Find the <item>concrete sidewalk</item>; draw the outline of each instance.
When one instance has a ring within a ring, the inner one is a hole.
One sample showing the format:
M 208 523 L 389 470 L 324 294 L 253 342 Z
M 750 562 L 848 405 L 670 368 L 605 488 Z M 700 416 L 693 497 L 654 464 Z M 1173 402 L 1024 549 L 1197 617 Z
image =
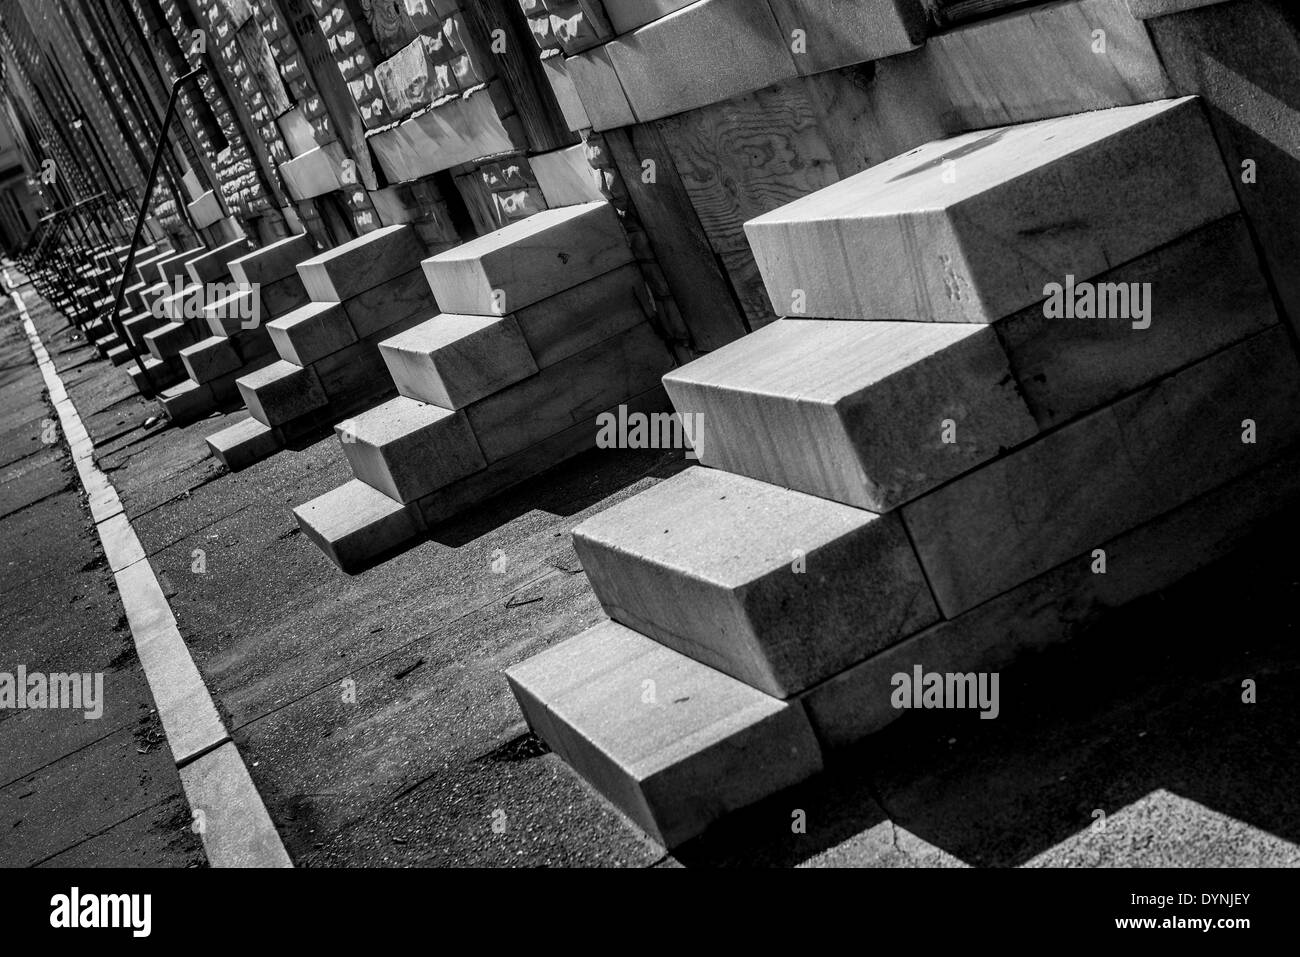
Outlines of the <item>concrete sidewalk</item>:
M 0 304 L 0 554 L 3 565 L 0 611 L 7 626 L 0 634 L 0 672 L 103 673 L 103 709 L 101 717 L 87 720 L 84 710 L 0 710 L 0 864 L 7 866 L 193 866 L 205 860 L 135 652 L 111 574 L 106 565 L 52 408 L 44 398 L 42 378 L 8 296 Z M 81 371 L 65 356 L 70 380 Z M 54 317 L 45 317 L 49 329 L 59 324 Z
M 96 361 L 28 291 L 33 316 L 172 604 L 187 644 L 297 865 L 976 865 L 1300 865 L 1300 783 L 1288 757 L 1300 735 L 1294 626 L 1297 570 L 1294 517 L 1241 555 L 1110 621 L 1100 633 L 1004 674 L 1000 720 L 940 712 L 911 715 L 810 783 L 740 814 L 668 858 L 528 735 L 501 672 L 506 668 L 603 618 L 569 541 L 580 520 L 684 468 L 679 453 L 594 451 L 450 524 L 422 544 L 359 576 L 344 576 L 298 532 L 290 508 L 342 483 L 351 475 L 333 437 L 231 476 L 209 457 L 203 439 L 245 413 L 207 419 L 181 430 L 150 420 L 159 409 L 132 393 L 124 370 Z M 26 345 L 6 327 L 0 391 L 6 411 L 0 443 L 3 466 L 1 533 L 22 580 L 5 589 L 6 612 L 28 628 L 26 656 L 79 621 L 86 637 L 59 666 L 80 671 L 131 646 L 123 634 L 104 644 L 119 613 L 108 573 L 77 572 L 98 554 L 59 452 L 32 440 L 32 423 L 48 416 Z M 184 805 L 165 755 L 150 779 L 118 774 L 111 783 L 140 822 L 171 821 L 158 834 L 156 863 L 186 863 L 201 855 L 183 824 Z M 109 714 L 94 729 L 18 734 L 30 714 L 0 716 L 0 753 L 30 748 L 29 764 L 57 751 L 71 788 L 96 779 L 63 754 L 95 731 L 109 741 Z M 12 827 L 22 808 L 0 798 L 0 827 L 6 859 L 33 863 L 60 846 L 57 805 Z M 1242 678 L 1258 682 L 1258 704 L 1241 703 Z M 140 715 L 115 716 L 128 738 Z M 146 718 L 148 692 L 136 673 L 135 685 Z M 95 863 L 116 862 L 111 841 Z

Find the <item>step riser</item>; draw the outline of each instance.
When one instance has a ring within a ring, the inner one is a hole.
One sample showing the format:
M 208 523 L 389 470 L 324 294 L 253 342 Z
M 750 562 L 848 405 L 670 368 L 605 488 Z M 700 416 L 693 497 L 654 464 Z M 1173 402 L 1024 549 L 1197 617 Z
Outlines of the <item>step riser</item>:
M 955 616 L 1104 540 L 1136 526 L 1206 490 L 1258 466 L 1300 436 L 1300 370 L 1284 330 L 1274 327 L 1114 404 L 1070 424 L 902 508 L 904 518 L 945 615 Z M 1256 423 L 1255 443 L 1242 442 L 1246 419 Z
M 980 606 L 934 626 L 822 684 L 802 699 L 824 748 L 847 748 L 908 713 L 892 704 L 896 674 L 911 676 L 918 665 L 926 673 L 976 674 L 997 672 L 1024 656 L 1066 640 L 1083 636 L 1110 611 L 1170 586 L 1200 568 L 1231 554 L 1250 533 L 1283 513 L 1293 514 L 1300 499 L 1300 451 L 1293 448 L 1272 463 L 1115 538 L 1092 543 L 1106 553 L 1107 574 L 1094 573 L 1095 557 L 1090 550 Z

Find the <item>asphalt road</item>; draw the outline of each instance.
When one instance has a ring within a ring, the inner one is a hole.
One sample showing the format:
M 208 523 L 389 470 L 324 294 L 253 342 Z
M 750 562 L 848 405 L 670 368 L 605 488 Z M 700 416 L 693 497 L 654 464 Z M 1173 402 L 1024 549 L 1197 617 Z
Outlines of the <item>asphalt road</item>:
M 28 289 L 33 316 L 172 604 L 189 647 L 296 865 L 827 866 L 1300 865 L 1300 789 L 1294 757 L 1300 738 L 1295 610 L 1300 578 L 1295 516 L 1279 523 L 1233 558 L 1115 616 L 1095 633 L 1004 672 L 1000 720 L 982 722 L 972 713 L 916 713 L 835 761 L 820 778 L 730 818 L 671 857 L 648 840 L 529 735 L 501 674 L 506 667 L 595 623 L 603 617 L 570 544 L 569 531 L 584 518 L 686 467 L 678 453 L 594 451 L 495 501 L 360 576 L 344 576 L 298 532 L 290 509 L 352 477 L 333 437 L 231 475 L 208 456 L 203 437 L 244 414 L 241 409 L 179 429 L 157 421 L 158 406 L 133 395 L 124 370 L 99 362 Z M 41 441 L 40 424 L 51 416 L 32 357 L 8 310 L 0 323 L 0 549 L 5 565 L 0 666 L 107 672 L 109 708 L 98 722 L 56 712 L 0 712 L 0 863 L 127 863 L 185 865 L 203 861 L 107 571 L 63 448 Z M 1257 677 L 1258 703 L 1241 703 L 1241 675 Z M 807 816 L 804 834 L 791 829 L 795 809 Z

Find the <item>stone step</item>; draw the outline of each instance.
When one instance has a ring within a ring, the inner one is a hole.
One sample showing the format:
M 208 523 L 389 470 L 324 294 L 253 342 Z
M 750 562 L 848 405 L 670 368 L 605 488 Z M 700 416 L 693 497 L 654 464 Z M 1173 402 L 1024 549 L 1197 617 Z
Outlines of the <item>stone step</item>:
M 211 386 L 187 379 L 163 391 L 159 398 L 169 419 L 175 424 L 182 425 L 196 420 L 210 413 L 216 407 L 217 401 Z
M 544 369 L 576 354 L 591 346 L 642 324 L 651 318 L 647 305 L 652 299 L 640 269 L 636 264 L 627 264 L 511 313 L 518 325 L 539 369 Z
M 616 405 L 591 415 L 520 450 L 490 463 L 486 469 L 439 489 L 415 503 L 423 524 L 430 530 L 493 496 L 534 480 L 548 470 L 582 453 L 597 447 L 597 440 L 606 417 L 641 413 L 649 415 L 668 412 L 672 409 L 662 388 L 657 386 L 640 394 L 619 400 Z
M 178 357 L 182 350 L 198 341 L 199 335 L 194 326 L 181 322 L 171 322 L 145 334 L 144 338 L 146 347 L 155 358 L 162 360 L 173 357 Z
M 1300 437 L 1300 370 L 1284 329 L 1275 326 L 1053 432 L 902 507 L 903 516 L 945 617 L 958 615 L 1097 545 L 1265 462 Z
M 244 361 L 233 341 L 229 338 L 213 336 L 202 340 L 182 350 L 179 354 L 191 380 L 200 384 L 208 383 L 238 371 L 244 367 Z
M 302 368 L 281 360 L 237 379 L 237 386 L 246 406 L 253 417 L 268 427 L 281 426 L 327 405 L 328 400 L 315 371 L 309 368 Z
M 318 254 L 315 245 L 309 235 L 304 233 L 288 237 L 230 261 L 228 265 L 230 275 L 236 282 L 246 285 L 268 285 L 292 277 L 297 277 L 297 264 Z
M 169 294 L 172 290 L 166 283 L 156 282 L 151 285 L 147 285 L 139 294 L 140 303 L 142 307 L 141 311 L 149 311 L 153 309 L 154 304 Z
M 346 456 L 356 478 L 402 504 L 409 503 L 487 466 L 464 413 L 399 396 L 336 427 Z
M 147 287 L 145 283 L 141 281 L 128 286 L 124 290 L 123 296 L 124 304 L 124 310 L 134 315 L 148 309 L 143 300 L 143 294 Z
M 984 323 L 994 321 L 1042 299 L 1047 283 L 1089 279 L 1116 264 L 1130 260 L 1238 209 L 1232 186 L 1198 100 L 1189 97 L 1084 113 L 936 140 L 747 222 L 745 229 L 776 314 L 823 318 Z
M 1036 424 L 1018 393 L 994 329 L 983 325 L 786 319 L 778 321 L 666 375 L 663 381 L 678 412 L 698 422 L 696 452 L 701 463 L 876 512 L 885 512 L 997 455 L 1001 449 L 1020 443 L 1036 433 Z
M 116 344 L 110 346 L 105 352 L 105 358 L 109 360 L 113 366 L 121 366 L 131 361 L 131 354 L 128 345 L 117 340 L 113 337 Z
M 177 288 L 173 286 L 170 291 L 162 294 L 151 308 L 157 313 L 174 322 L 187 321 L 201 315 L 204 307 L 204 287 L 196 283 L 190 283 Z
M 339 568 L 351 572 L 363 569 L 377 558 L 409 541 L 419 534 L 418 521 L 413 510 L 360 480 L 355 479 L 326 494 L 294 508 L 293 513 L 300 528 Z
M 252 245 L 248 239 L 242 237 L 216 247 L 186 261 L 186 271 L 191 281 L 200 284 L 206 284 L 228 279 L 230 275 L 229 265 L 231 261 L 240 258 L 252 251 Z
M 147 351 L 148 347 L 143 336 L 169 323 L 166 319 L 158 316 L 149 311 L 145 311 L 123 322 L 123 328 L 128 338 L 138 349 Z
M 598 343 L 507 388 L 470 405 L 465 410 L 486 460 L 491 463 L 511 456 L 619 404 L 622 400 L 655 389 L 674 362 L 663 342 L 649 325 L 645 323 Z
M 149 372 L 154 391 L 162 390 L 177 384 L 185 379 L 185 370 L 179 361 L 162 362 L 146 352 L 141 355 L 142 364 Z M 143 395 L 148 393 L 144 378 L 137 363 L 133 361 L 124 366 L 136 391 Z
M 247 328 L 255 328 L 268 321 L 262 313 L 262 305 L 258 290 L 250 286 L 237 289 L 227 295 L 204 304 L 202 311 L 204 321 L 210 333 L 214 336 L 230 337 Z
M 284 316 L 268 323 L 267 329 L 277 352 L 284 361 L 305 367 L 343 349 L 357 341 L 357 337 L 349 321 L 341 303 L 312 301 Z
M 274 281 L 257 286 L 261 320 L 263 324 L 287 314 L 311 301 L 301 277 L 296 273 Z
M 141 278 L 147 283 L 158 282 L 171 286 L 177 278 L 181 278 L 182 284 L 189 284 L 192 280 L 186 268 L 187 261 L 205 254 L 206 250 L 200 246 L 184 250 L 175 251 L 152 262 L 147 269 L 140 269 Z
M 652 837 L 671 849 L 697 835 L 721 817 L 807 779 L 822 768 L 821 750 L 800 704 L 781 702 L 615 623 L 606 621 L 507 670 L 508 682 L 531 728 L 553 751 Z
M 632 254 L 616 212 L 609 203 L 596 202 L 550 210 L 546 210 L 425 260 L 422 267 L 442 312 L 497 317 L 517 311 L 631 262 Z
M 413 321 L 437 314 L 439 310 L 422 268 L 417 267 L 359 294 L 343 303 L 343 307 L 358 339 L 369 339 L 382 336 L 398 326 L 405 326 Z
M 380 353 L 401 396 L 457 411 L 540 371 L 513 316 L 496 318 L 450 314 L 440 314 L 379 344 Z
M 207 437 L 206 442 L 213 455 L 231 471 L 239 471 L 270 457 L 283 448 L 283 444 L 275 431 L 251 416 Z
M 899 516 L 876 514 L 715 469 L 691 468 L 584 521 L 574 532 L 574 545 L 596 596 L 613 619 L 682 653 L 780 699 L 791 697 L 938 620 L 938 611 Z
M 1196 570 L 1229 555 L 1266 522 L 1289 511 L 1292 522 L 1300 495 L 1300 448 L 1294 446 L 1275 461 L 1213 489 L 1143 525 L 1113 538 L 1097 537 L 1060 564 L 992 600 L 924 630 L 812 689 L 802 699 L 824 748 L 852 746 L 908 713 L 892 705 L 896 674 L 912 675 L 919 665 L 923 673 L 962 674 L 998 672 L 1021 657 L 1076 637 L 1086 637 L 1111 610 L 1169 587 Z M 1107 573 L 1097 573 L 1095 548 L 1104 551 Z
M 312 300 L 324 302 L 345 301 L 407 273 L 420 265 L 425 253 L 414 229 L 406 225 L 395 225 L 373 231 L 335 248 L 300 262 L 297 270 Z
M 997 334 L 1027 406 L 1042 429 L 1065 423 L 1279 322 L 1272 294 L 1261 269 L 1245 218 L 1236 213 L 1193 232 L 1168 245 L 1099 275 L 1091 288 L 1119 289 L 1127 302 L 1133 290 L 1143 290 L 1145 319 L 1133 319 L 1122 308 L 1119 315 L 1067 318 L 1048 311 L 1044 302 L 1030 306 L 996 323 Z

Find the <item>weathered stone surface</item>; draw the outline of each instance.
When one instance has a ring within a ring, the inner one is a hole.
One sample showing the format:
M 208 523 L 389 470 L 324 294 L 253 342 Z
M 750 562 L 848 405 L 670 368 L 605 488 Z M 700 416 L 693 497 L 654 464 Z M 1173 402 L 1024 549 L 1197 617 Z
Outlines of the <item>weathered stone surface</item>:
M 585 144 L 579 143 L 573 146 L 530 157 L 530 166 L 548 207 L 553 208 L 605 200 L 602 188 L 602 176 L 600 171 L 593 169 L 587 161 Z
M 925 38 L 925 15 L 920 0 L 875 0 L 865 3 L 854 0 L 769 0 L 799 74 L 806 76 L 896 55 L 916 48 Z M 801 31 L 799 49 L 795 48 L 796 31 Z
M 566 74 L 572 82 L 591 125 L 597 132 L 635 124 L 637 120 L 620 83 L 606 45 L 566 58 Z
M 464 414 L 399 396 L 335 427 L 345 454 L 357 478 L 402 503 L 408 503 L 484 467 L 485 462 Z
M 309 368 L 302 368 L 284 361 L 279 361 L 242 377 L 236 383 L 246 406 L 253 417 L 268 427 L 279 426 L 325 406 L 328 401 L 315 372 Z
M 536 373 L 538 369 L 515 319 L 509 316 L 497 318 L 441 314 L 379 344 L 381 353 L 399 393 L 403 396 L 451 410 L 458 410 Z
M 248 239 L 240 238 L 226 243 L 210 250 L 202 255 L 186 260 L 186 270 L 192 282 L 202 284 L 216 282 L 229 277 L 229 263 L 250 251 L 252 247 Z
M 603 0 L 604 10 L 616 34 L 624 34 L 650 23 L 693 3 L 696 0 Z
M 1300 258 L 1300 232 L 1294 227 L 1300 216 L 1300 150 L 1296 145 L 1296 107 L 1300 102 L 1300 24 L 1291 5 L 1270 0 L 1243 0 L 1207 6 L 1170 16 L 1158 16 L 1143 23 L 1179 93 L 1197 94 L 1206 106 L 1225 163 L 1271 279 L 1283 314 L 1295 332 L 1300 332 L 1300 272 L 1294 265 Z
M 1271 463 L 1218 487 L 1148 523 L 1110 539 L 1096 541 L 1051 570 L 982 605 L 925 630 L 812 689 L 802 699 L 824 748 L 848 746 L 891 723 L 906 712 L 891 707 L 892 677 L 921 665 L 924 672 L 961 673 L 1001 670 L 1023 654 L 1084 634 L 1108 611 L 1167 587 L 1195 570 L 1229 554 L 1262 522 L 1300 503 L 1300 452 L 1293 448 Z M 1093 547 L 1106 552 L 1107 574 L 1094 573 Z
M 332 302 L 311 302 L 282 317 L 272 321 L 266 326 L 280 358 L 299 366 L 308 366 L 356 341 L 356 336 L 340 304 Z
M 195 200 L 187 205 L 190 220 L 197 229 L 204 229 L 220 221 L 226 214 L 214 190 L 208 190 L 202 194 Z
M 198 335 L 194 327 L 182 322 L 172 322 L 151 331 L 144 335 L 145 344 L 151 355 L 160 360 L 176 356 L 186 347 L 195 343 L 198 339 Z
M 237 282 L 245 285 L 274 283 L 291 276 L 297 276 L 296 269 L 297 264 L 316 255 L 316 249 L 309 235 L 304 233 L 285 238 L 246 255 L 232 260 L 229 265 L 230 276 Z
M 419 500 L 416 505 L 427 528 L 432 528 L 487 499 L 517 485 L 522 484 L 573 457 L 595 447 L 599 430 L 598 413 L 519 451 L 490 463 L 487 468 L 441 488 Z M 672 409 L 662 388 L 657 387 L 637 396 L 628 398 L 620 403 L 629 413 L 642 412 L 647 415 Z M 619 409 L 601 410 L 616 415 Z
M 678 651 L 776 697 L 788 698 L 938 620 L 938 612 L 899 517 L 882 516 L 715 469 L 691 468 L 583 522 L 574 532 L 574 545 L 601 605 L 613 619 Z
M 788 41 L 768 4 L 756 4 L 748 0 L 701 0 L 604 45 L 600 50 L 607 54 L 637 122 L 643 123 L 736 97 L 798 75 Z
M 169 419 L 176 424 L 185 424 L 211 412 L 216 402 L 212 388 L 206 384 L 201 384 L 192 380 L 186 380 L 163 391 L 159 398 Z
M 1133 16 L 1139 19 L 1148 19 L 1172 14 L 1224 2 L 1224 0 L 1127 0 L 1127 4 Z
M 569 129 L 575 132 L 588 129 L 592 126 L 592 122 L 583 104 L 581 96 L 569 70 L 566 58 L 560 54 L 546 58 L 542 62 L 544 72 Z
M 213 454 L 232 472 L 246 468 L 273 455 L 281 449 L 282 445 L 274 430 L 250 416 L 237 423 L 207 437 L 206 441 Z
M 185 378 L 184 366 L 174 358 L 170 360 L 160 360 L 150 354 L 142 355 L 144 369 L 149 375 L 148 383 L 139 365 L 134 362 L 129 363 L 126 367 L 128 375 L 133 385 L 141 394 L 145 394 L 151 383 L 154 390 L 164 389 L 176 384 Z
M 538 443 L 619 403 L 627 397 L 639 395 L 657 386 L 673 362 L 662 341 L 646 323 L 589 348 L 465 409 L 484 456 L 490 464 Z
M 150 262 L 147 267 L 140 270 L 141 278 L 147 283 L 154 282 L 170 285 L 178 276 L 186 283 L 190 282 L 186 266 L 186 261 L 203 255 L 207 250 L 198 247 L 185 250 L 175 251 Z
M 903 113 L 914 124 L 917 112 L 929 114 L 953 133 L 1163 99 L 1176 95 L 1144 26 L 1132 17 L 1122 0 L 1075 0 L 1022 8 L 1004 15 L 971 21 L 936 34 L 917 52 L 877 64 L 872 101 L 872 121 L 891 128 Z M 1104 35 L 1104 49 L 1097 48 Z
M 633 256 L 614 208 L 603 201 L 541 212 L 423 261 L 428 283 L 443 312 L 496 317 L 513 312 L 630 262 Z
M 427 318 L 437 314 L 439 310 L 422 268 L 415 268 L 342 304 L 358 339 L 372 338 L 398 325 L 417 317 Z
M 896 322 L 851 323 L 820 320 L 781 320 L 665 375 L 664 383 L 679 413 L 701 416 L 702 444 L 695 450 L 704 464 L 878 512 L 887 511 L 972 468 L 1033 435 L 1037 428 L 1017 392 L 993 330 L 985 326 Z
M 296 273 L 275 281 L 263 284 L 258 288 L 261 318 L 263 322 L 285 315 L 310 301 L 310 298 L 300 276 Z
M 539 368 L 545 368 L 647 321 L 649 317 L 645 304 L 650 298 L 638 265 L 630 263 L 522 309 L 513 314 Z
M 203 308 L 203 316 L 209 330 L 213 336 L 229 337 L 237 334 L 242 329 L 259 327 L 266 320 L 261 311 L 260 298 L 253 286 L 237 290 L 228 295 L 205 304 Z
M 1097 277 L 1095 285 L 1100 294 L 1108 284 L 1127 298 L 1133 284 L 1149 284 L 1149 327 L 1139 329 L 1122 310 L 1117 318 L 1046 318 L 1043 304 L 1036 304 L 997 323 L 995 328 L 1026 403 L 1041 427 L 1047 428 L 1104 405 L 1116 398 L 1278 322 L 1272 296 L 1260 268 L 1250 236 L 1241 215 L 1233 215 Z
M 197 383 L 207 383 L 243 368 L 243 360 L 233 342 L 229 338 L 213 336 L 202 340 L 180 351 L 180 356 L 191 380 Z
M 586 780 L 655 839 L 671 848 L 697 835 L 722 816 L 803 780 L 821 769 L 821 753 L 800 705 L 783 703 L 615 623 L 605 622 L 507 670 L 507 679 L 531 728 Z
M 384 553 L 417 536 L 418 529 L 411 511 L 390 497 L 358 480 L 354 480 L 328 493 L 294 508 L 293 513 L 302 531 L 343 570 L 350 572 L 358 570 Z
M 196 308 L 200 308 L 203 301 L 203 288 L 200 284 L 191 283 L 178 289 L 174 288 L 161 296 L 155 311 L 174 322 L 185 321 L 187 311 L 192 314 Z
M 369 341 L 360 341 L 321 359 L 313 366 L 332 407 L 342 416 L 359 407 L 373 405 L 374 400 L 395 395 L 395 389 L 376 345 Z
M 992 322 L 1043 298 L 1046 283 L 1087 279 L 1235 211 L 1238 204 L 1198 100 L 1185 98 L 1081 114 L 936 140 L 748 222 L 745 228 L 776 314 L 849 319 L 902 319 L 978 323 Z
M 425 252 L 414 230 L 408 225 L 396 225 L 373 231 L 298 264 L 298 271 L 311 298 L 316 301 L 344 301 L 419 267 Z
M 1041 438 L 903 507 L 903 516 L 944 615 L 953 617 L 1210 489 L 1267 462 L 1300 436 L 1300 369 L 1285 332 L 1276 326 Z M 1246 419 L 1254 423 L 1254 443 L 1243 442 Z

